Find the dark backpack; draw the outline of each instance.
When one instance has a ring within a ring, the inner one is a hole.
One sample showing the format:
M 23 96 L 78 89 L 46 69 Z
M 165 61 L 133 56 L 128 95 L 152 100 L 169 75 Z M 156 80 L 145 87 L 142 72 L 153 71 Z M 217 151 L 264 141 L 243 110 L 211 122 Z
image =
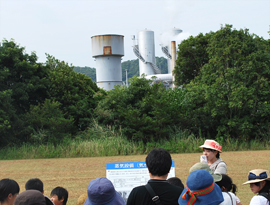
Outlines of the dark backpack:
M 266 198 L 266 200 L 267 198 L 269 202 L 270 200 L 270 195 L 268 193 L 265 192 L 257 194 L 260 195 Z

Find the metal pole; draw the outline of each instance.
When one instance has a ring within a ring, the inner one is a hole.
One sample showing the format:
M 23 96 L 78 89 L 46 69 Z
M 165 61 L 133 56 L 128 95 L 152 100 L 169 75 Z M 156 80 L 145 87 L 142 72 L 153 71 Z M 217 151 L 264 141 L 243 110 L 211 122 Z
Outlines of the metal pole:
M 176 41 L 171 41 L 171 51 L 172 61 L 171 59 L 172 63 L 171 62 L 172 66 L 172 77 L 173 89 L 176 87 L 174 82 L 175 80 L 174 71 L 176 63 Z
M 125 69 L 126 73 L 126 86 L 128 86 L 128 76 L 127 69 Z

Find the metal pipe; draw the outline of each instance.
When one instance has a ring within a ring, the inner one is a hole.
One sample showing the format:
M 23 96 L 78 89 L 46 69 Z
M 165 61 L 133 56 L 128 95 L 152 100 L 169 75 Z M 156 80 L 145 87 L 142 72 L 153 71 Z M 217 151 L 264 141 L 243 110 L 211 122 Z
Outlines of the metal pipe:
M 172 74 L 170 73 L 168 74 L 163 74 L 149 75 L 145 76 L 146 79 L 148 79 L 155 81 L 155 82 L 158 81 L 163 81 L 172 82 Z M 153 80 L 152 77 L 155 77 L 155 79 Z
M 176 86 L 175 85 L 175 80 L 174 71 L 176 63 L 176 41 L 171 41 L 171 48 L 172 64 L 172 76 L 173 90 Z
M 125 69 L 126 73 L 126 86 L 128 86 L 128 74 L 127 69 Z

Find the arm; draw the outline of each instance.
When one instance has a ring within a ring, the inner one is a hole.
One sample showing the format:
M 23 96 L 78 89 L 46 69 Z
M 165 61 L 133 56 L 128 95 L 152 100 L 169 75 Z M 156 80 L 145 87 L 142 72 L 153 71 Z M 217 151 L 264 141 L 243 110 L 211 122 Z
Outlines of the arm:
M 236 200 L 236 204 L 238 205 L 242 205 L 242 203 L 241 203 L 239 198 L 235 195 Z

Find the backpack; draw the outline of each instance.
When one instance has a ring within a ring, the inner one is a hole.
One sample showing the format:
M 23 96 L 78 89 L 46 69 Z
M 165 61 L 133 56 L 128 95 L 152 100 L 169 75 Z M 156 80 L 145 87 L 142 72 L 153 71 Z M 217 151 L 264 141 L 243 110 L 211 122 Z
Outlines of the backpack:
M 264 197 L 269 201 L 270 201 L 270 195 L 268 193 L 264 192 L 257 194 L 260 195 Z

